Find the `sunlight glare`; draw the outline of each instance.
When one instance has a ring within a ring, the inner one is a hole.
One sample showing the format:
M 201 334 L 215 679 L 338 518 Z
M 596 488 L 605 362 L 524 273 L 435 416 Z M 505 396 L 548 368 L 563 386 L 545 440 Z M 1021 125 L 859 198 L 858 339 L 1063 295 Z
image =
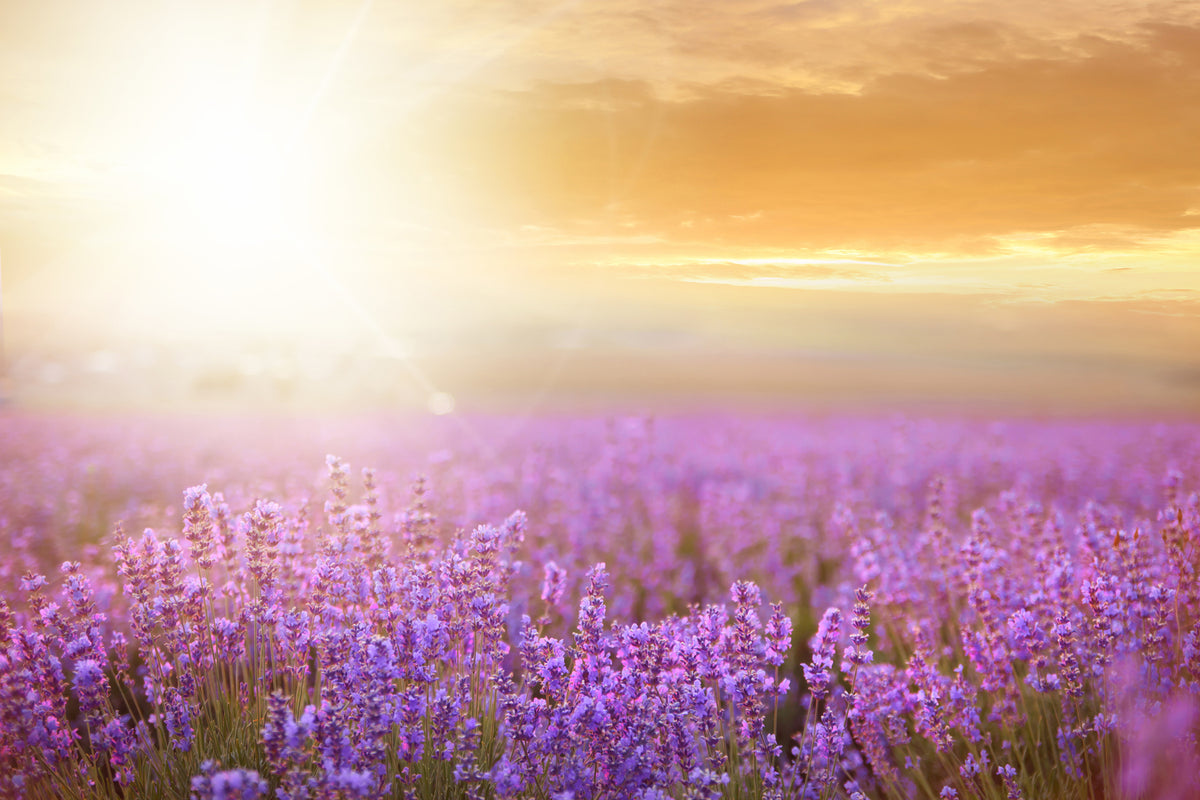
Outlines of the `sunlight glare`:
M 143 169 L 156 205 L 155 215 L 160 234 L 181 248 L 212 248 L 265 252 L 276 251 L 282 244 L 297 240 L 303 233 L 299 199 L 303 193 L 279 127 L 236 108 L 222 108 L 219 104 L 203 109 L 179 136 L 166 137 L 157 150 L 146 157 Z

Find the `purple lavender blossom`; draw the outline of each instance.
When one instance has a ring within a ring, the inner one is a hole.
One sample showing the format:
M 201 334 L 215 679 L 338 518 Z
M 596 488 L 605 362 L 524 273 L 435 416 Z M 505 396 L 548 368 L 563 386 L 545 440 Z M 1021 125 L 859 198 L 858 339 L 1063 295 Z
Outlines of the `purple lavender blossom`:
M 830 607 L 824 614 L 819 624 L 818 629 L 811 642 L 812 654 L 812 661 L 802 667 L 812 697 L 816 700 L 821 700 L 828 694 L 832 673 L 836 648 L 840 633 L 841 613 L 839 609 Z
M 190 546 L 192 558 L 199 568 L 203 570 L 211 569 L 215 563 L 216 530 L 212 517 L 212 499 L 208 493 L 206 483 L 186 489 L 184 493 L 184 535 Z
M 550 609 L 556 607 L 561 602 L 566 586 L 567 571 L 553 561 L 548 561 L 544 567 L 544 577 L 541 594 L 541 598 Z
M 1010 763 L 997 767 L 997 774 L 1002 780 L 1005 786 L 1007 800 L 1021 800 L 1022 796 L 1021 790 L 1017 778 L 1017 771 Z
M 781 603 L 776 603 L 771 606 L 772 612 L 767 622 L 765 631 L 766 647 L 764 655 L 765 661 L 772 666 L 777 667 L 783 664 L 791 648 L 793 627 L 791 618 L 784 611 Z
M 269 790 L 268 784 L 253 770 L 239 769 L 218 771 L 219 763 L 207 761 L 202 766 L 202 773 L 191 779 L 191 800 L 255 800 L 266 797 Z
M 851 645 L 844 653 L 844 660 L 842 666 L 843 672 L 851 672 L 864 665 L 871 663 L 873 659 L 873 653 L 867 646 L 869 639 L 868 631 L 870 624 L 870 602 L 874 595 L 864 586 L 857 589 L 855 593 L 855 601 L 851 623 L 852 631 L 850 638 Z

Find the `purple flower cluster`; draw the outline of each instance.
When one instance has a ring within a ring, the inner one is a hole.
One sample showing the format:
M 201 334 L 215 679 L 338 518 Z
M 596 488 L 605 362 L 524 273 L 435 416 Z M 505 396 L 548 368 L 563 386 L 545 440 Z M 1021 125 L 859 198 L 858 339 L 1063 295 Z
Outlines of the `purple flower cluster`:
M 321 478 L 247 458 L 244 475 L 235 460 L 205 483 L 153 500 L 161 478 L 114 483 L 113 469 L 147 470 L 147 445 L 109 469 L 71 467 L 97 458 L 91 448 L 55 444 L 51 430 L 0 434 L 13 442 L 0 461 L 0 797 L 39 797 L 65 787 L 77 797 L 142 796 L 300 800 L 401 797 L 598 798 L 1194 797 L 1200 789 L 1200 594 L 1196 577 L 1200 540 L 1200 432 L 1192 427 L 858 420 L 819 425 L 781 420 L 681 420 L 539 423 L 489 456 L 470 456 L 473 438 L 440 443 L 414 483 L 408 469 L 362 471 L 360 487 L 346 462 L 330 455 Z M 87 529 L 89 503 L 102 505 L 142 534 Z M 377 464 L 397 464 L 396 451 L 369 451 Z
M 218 770 L 219 762 L 205 761 L 201 768 L 201 773 L 191 779 L 191 787 L 190 800 L 255 800 L 268 797 L 269 786 L 256 771 L 243 769 L 225 770 Z

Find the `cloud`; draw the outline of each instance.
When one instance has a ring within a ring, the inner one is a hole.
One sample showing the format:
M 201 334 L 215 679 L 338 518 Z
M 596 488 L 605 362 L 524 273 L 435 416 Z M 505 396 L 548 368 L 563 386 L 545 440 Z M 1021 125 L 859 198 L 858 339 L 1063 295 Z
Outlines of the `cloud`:
M 1061 0 L 1051 5 L 1035 2 L 865 3 L 860 0 L 809 0 L 802 2 L 739 0 L 699 4 L 689 0 L 660 0 L 652 4 L 631 0 L 585 3 L 552 1 L 478 3 L 472 0 L 446 0 L 415 16 L 408 8 L 379 8 L 375 26 L 398 53 L 435 53 L 433 61 L 478 50 L 499 31 L 521 31 L 501 57 L 490 62 L 483 82 L 510 88 L 552 76 L 571 82 L 607 77 L 645 81 L 669 97 L 684 94 L 696 86 L 737 86 L 769 94 L 781 89 L 855 93 L 882 76 L 900 74 L 950 75 L 1016 59 L 1067 59 L 1079 56 L 1082 39 L 1130 40 L 1145 20 L 1184 26 L 1200 22 L 1200 11 L 1190 4 L 1096 3 L 1085 0 Z
M 0 197 L 6 196 L 20 198 L 28 195 L 34 192 L 38 186 L 38 182 L 34 180 L 21 176 L 6 174 L 0 174 Z
M 89 234 L 104 221 L 103 210 L 95 208 L 83 187 L 58 181 L 0 173 L 0 244 L 9 256 L 53 252 Z M 18 268 L 9 273 L 10 277 L 19 277 L 28 266 L 23 258 L 9 260 L 10 267 L 15 264 Z
M 959 251 L 1003 252 L 994 238 L 1024 232 L 1091 231 L 1093 242 L 1063 237 L 1063 249 L 1110 245 L 1117 230 L 1123 247 L 1135 247 L 1165 233 L 1195 228 L 1196 186 L 1200 184 L 1200 120 L 1190 110 L 1200 105 L 1200 30 L 1161 25 L 1143 28 L 1139 40 L 1085 42 L 1079 58 L 999 61 L 945 77 L 916 74 L 881 76 L 857 94 L 829 94 L 792 89 L 768 96 L 699 87 L 688 100 L 664 100 L 647 81 L 608 80 L 574 84 L 539 84 L 525 91 L 459 93 L 441 98 L 428 114 L 429 128 L 414 142 L 492 218 L 569 227 L 571 219 L 601 220 L 614 204 L 651 229 L 714 242 L 763 246 L 897 248 L 946 243 Z
M 1089 302 L 1111 306 L 1118 306 L 1126 313 L 1157 315 L 1177 318 L 1191 321 L 1191 326 L 1200 336 L 1200 290 L 1171 288 L 1142 291 L 1127 295 L 1099 295 L 1088 299 Z
M 715 261 L 694 260 L 674 263 L 634 263 L 617 265 L 611 272 L 634 278 L 752 287 L 797 288 L 843 287 L 850 285 L 874 286 L 891 282 L 892 277 L 881 268 L 889 266 L 872 262 L 810 259 L 775 260 L 767 259 L 743 259 L 739 260 Z M 861 267 L 866 264 L 876 268 L 870 271 Z

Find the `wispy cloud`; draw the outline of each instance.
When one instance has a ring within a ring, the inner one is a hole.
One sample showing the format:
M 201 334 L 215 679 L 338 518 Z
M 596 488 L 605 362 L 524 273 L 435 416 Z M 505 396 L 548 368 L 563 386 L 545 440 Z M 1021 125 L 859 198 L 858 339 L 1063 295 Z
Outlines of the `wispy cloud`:
M 867 261 L 808 258 L 765 259 L 760 257 L 717 261 L 697 259 L 666 263 L 626 263 L 617 265 L 613 271 L 626 276 L 645 279 L 670 280 L 689 283 L 772 288 L 863 288 L 891 283 L 892 275 L 878 268 L 891 269 L 893 265 Z M 864 270 L 864 266 L 875 267 L 874 271 Z
M 1152 249 L 1163 235 L 1197 228 L 1195 186 L 1200 183 L 1200 121 L 1188 110 L 1200 105 L 1199 29 L 1145 27 L 1137 40 L 1083 42 L 1074 58 L 1018 58 L 944 76 L 912 72 L 879 77 L 852 96 L 791 89 L 764 97 L 718 88 L 699 88 L 686 100 L 665 99 L 645 81 L 544 84 L 479 100 L 477 95 L 446 97 L 437 114 L 442 122 L 429 155 L 451 172 L 471 171 L 480 210 L 558 225 L 599 217 L 615 202 L 645 227 L 679 239 L 761 247 L 856 248 L 876 251 L 939 247 L 979 255 L 1009 253 L 1019 235 L 1047 237 L 1025 242 L 1052 253 L 1109 249 Z

